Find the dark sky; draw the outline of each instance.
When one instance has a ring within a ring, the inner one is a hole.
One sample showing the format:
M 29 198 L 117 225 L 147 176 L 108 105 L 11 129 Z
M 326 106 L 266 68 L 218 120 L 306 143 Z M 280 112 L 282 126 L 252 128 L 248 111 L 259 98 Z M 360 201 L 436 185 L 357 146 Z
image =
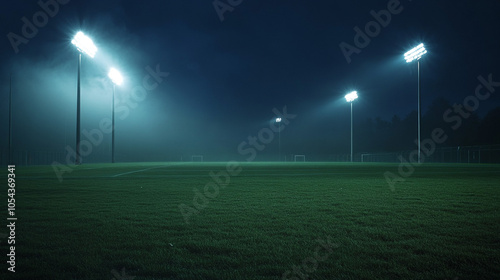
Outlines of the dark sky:
M 106 73 L 111 66 L 121 69 L 127 81 L 117 89 L 117 107 L 116 144 L 118 160 L 150 160 L 178 159 L 196 154 L 212 155 L 218 159 L 244 159 L 237 152 L 237 146 L 251 135 L 255 135 L 274 118 L 273 109 L 287 107 L 289 112 L 298 115 L 281 133 L 284 154 L 332 153 L 336 146 L 348 147 L 350 106 L 342 97 L 351 90 L 357 90 L 360 97 L 354 104 L 354 117 L 359 120 L 380 117 L 389 121 L 394 114 L 404 118 L 417 107 L 417 63 L 406 64 L 403 58 L 404 52 L 423 41 L 429 52 L 421 60 L 423 113 L 435 98 L 442 97 L 452 103 L 462 103 L 465 97 L 473 94 L 478 82 L 477 77 L 492 74 L 494 80 L 499 80 L 500 1 L 367 1 L 280 1 L 220 0 L 222 4 L 238 3 L 220 17 L 211 0 L 157 1 L 66 1 L 41 1 L 58 3 L 58 10 L 50 6 L 52 13 L 44 23 L 43 8 L 35 1 L 9 1 L 3 4 L 0 16 L 2 39 L 0 43 L 0 87 L 2 147 L 6 146 L 7 133 L 9 77 L 12 73 L 14 141 L 16 150 L 64 151 L 66 145 L 75 146 L 77 51 L 71 43 L 73 35 L 80 30 L 93 39 L 99 50 L 95 58 L 82 56 L 82 130 L 98 129 L 100 120 L 110 117 L 112 86 Z M 374 19 L 371 10 L 377 13 L 399 3 L 398 10 L 357 54 L 351 54 L 349 64 L 339 46 L 342 42 L 355 46 L 355 26 L 365 31 L 365 26 Z M 147 67 L 170 73 L 158 86 L 132 105 L 125 105 L 123 100 L 143 85 L 143 78 L 149 74 Z M 9 34 L 23 37 L 24 16 L 30 23 L 39 22 L 37 32 L 15 47 L 10 43 Z M 500 106 L 499 92 L 481 103 L 477 113 L 482 117 L 491 109 Z M 96 145 L 93 156 L 98 160 L 109 152 L 109 135 L 105 135 L 102 144 Z M 274 140 L 261 154 L 263 158 L 276 152 L 277 144 Z

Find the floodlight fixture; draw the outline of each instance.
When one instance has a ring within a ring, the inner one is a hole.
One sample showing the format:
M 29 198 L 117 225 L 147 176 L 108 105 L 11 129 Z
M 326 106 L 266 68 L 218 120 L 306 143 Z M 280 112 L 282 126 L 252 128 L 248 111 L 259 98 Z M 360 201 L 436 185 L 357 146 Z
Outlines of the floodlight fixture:
M 121 85 L 123 82 L 123 78 L 119 71 L 118 70 L 114 68 L 110 68 L 108 75 L 108 76 L 112 81 L 115 85 Z
M 427 53 L 427 51 L 425 48 L 423 43 L 420 44 L 404 54 L 404 57 L 407 63 L 409 63 L 415 60 L 419 60 L 423 55 Z
M 356 99 L 358 98 L 357 91 L 353 91 L 351 92 L 345 96 L 346 101 L 348 102 L 352 102 Z
M 72 41 L 70 42 L 76 46 L 79 51 L 88 55 L 93 59 L 97 51 L 97 47 L 96 47 L 91 39 L 82 32 L 80 30 L 74 37 Z

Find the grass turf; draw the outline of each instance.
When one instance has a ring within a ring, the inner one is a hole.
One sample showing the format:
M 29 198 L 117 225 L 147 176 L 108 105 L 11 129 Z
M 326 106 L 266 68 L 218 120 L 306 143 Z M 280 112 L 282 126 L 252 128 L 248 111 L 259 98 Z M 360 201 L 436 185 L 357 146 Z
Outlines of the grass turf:
M 379 164 L 302 163 L 298 164 L 242 163 L 239 176 L 230 176 L 227 186 L 216 191 L 210 188 L 213 197 L 200 197 L 206 184 L 214 181 L 208 173 L 226 171 L 226 164 L 215 163 L 182 164 L 172 163 L 146 163 L 142 164 L 99 164 L 78 166 L 59 183 L 51 167 L 16 167 L 16 273 L 9 273 L 5 261 L 2 269 L 9 279 L 126 279 L 124 275 L 135 276 L 134 280 L 173 279 L 292 279 L 323 279 L 500 279 L 500 165 L 448 165 L 426 164 L 416 168 L 413 175 L 395 185 L 395 192 L 391 191 L 383 175 L 386 170 L 397 174 L 398 165 Z M 6 261 L 7 245 L 3 238 L 0 247 Z M 192 213 L 187 224 L 179 205 L 187 213 Z M 6 170 L 1 170 L 2 178 L 6 178 Z M 196 208 L 193 201 L 197 203 L 205 208 Z

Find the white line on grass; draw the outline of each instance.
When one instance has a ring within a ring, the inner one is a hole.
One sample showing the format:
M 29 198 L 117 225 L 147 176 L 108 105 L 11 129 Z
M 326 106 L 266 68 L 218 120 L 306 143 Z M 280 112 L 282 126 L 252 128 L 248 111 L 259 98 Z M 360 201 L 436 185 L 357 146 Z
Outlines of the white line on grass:
M 206 174 L 191 174 L 194 172 L 206 171 L 209 169 L 176 169 L 174 166 L 189 164 L 187 163 L 180 163 L 176 164 L 171 164 L 156 166 L 115 174 L 96 176 L 68 176 L 67 179 L 83 179 L 106 178 L 116 178 L 121 176 L 143 172 L 154 169 L 174 167 L 163 174 L 136 175 L 130 178 L 185 178 L 210 177 Z M 378 176 L 380 171 L 364 171 L 332 172 L 307 172 L 307 169 L 295 169 L 301 173 L 282 173 L 270 172 L 266 169 L 248 169 L 249 172 L 240 175 L 237 177 L 284 177 L 329 176 L 356 175 L 371 176 L 369 175 Z M 500 174 L 500 170 L 462 170 L 458 173 L 465 175 L 476 174 L 488 174 L 495 175 Z M 419 175 L 419 177 L 427 175 L 442 175 L 457 174 L 457 171 L 421 171 L 415 174 Z M 34 179 L 52 179 L 52 176 L 18 176 L 19 178 L 31 180 Z M 103 169 L 101 168 L 88 168 L 91 169 Z
M 132 171 L 121 173 L 110 176 L 110 177 L 114 178 L 115 177 L 119 177 L 119 176 L 131 174 L 145 171 L 159 168 L 168 167 L 176 165 L 181 165 L 179 164 L 168 164 L 170 165 L 165 165 L 153 167 L 143 169 Z

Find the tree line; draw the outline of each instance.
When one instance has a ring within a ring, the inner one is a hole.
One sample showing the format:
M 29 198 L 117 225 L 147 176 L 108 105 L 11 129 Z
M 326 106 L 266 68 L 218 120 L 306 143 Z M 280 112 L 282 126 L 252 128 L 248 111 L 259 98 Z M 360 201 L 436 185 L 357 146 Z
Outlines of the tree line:
M 437 98 L 432 103 L 426 112 L 422 112 L 421 125 L 421 140 L 430 137 L 431 133 L 435 128 L 439 128 L 443 129 L 448 137 L 441 147 L 467 146 L 480 145 L 489 145 L 500 144 L 500 106 L 489 111 L 485 116 L 481 118 L 474 112 L 470 112 L 464 109 L 462 111 L 454 109 L 453 105 L 443 98 Z M 416 149 L 417 123 L 418 119 L 416 111 L 413 111 L 403 118 L 394 115 L 390 121 L 379 118 L 370 118 L 360 121 L 355 124 L 355 135 L 357 151 L 378 152 L 387 152 Z

